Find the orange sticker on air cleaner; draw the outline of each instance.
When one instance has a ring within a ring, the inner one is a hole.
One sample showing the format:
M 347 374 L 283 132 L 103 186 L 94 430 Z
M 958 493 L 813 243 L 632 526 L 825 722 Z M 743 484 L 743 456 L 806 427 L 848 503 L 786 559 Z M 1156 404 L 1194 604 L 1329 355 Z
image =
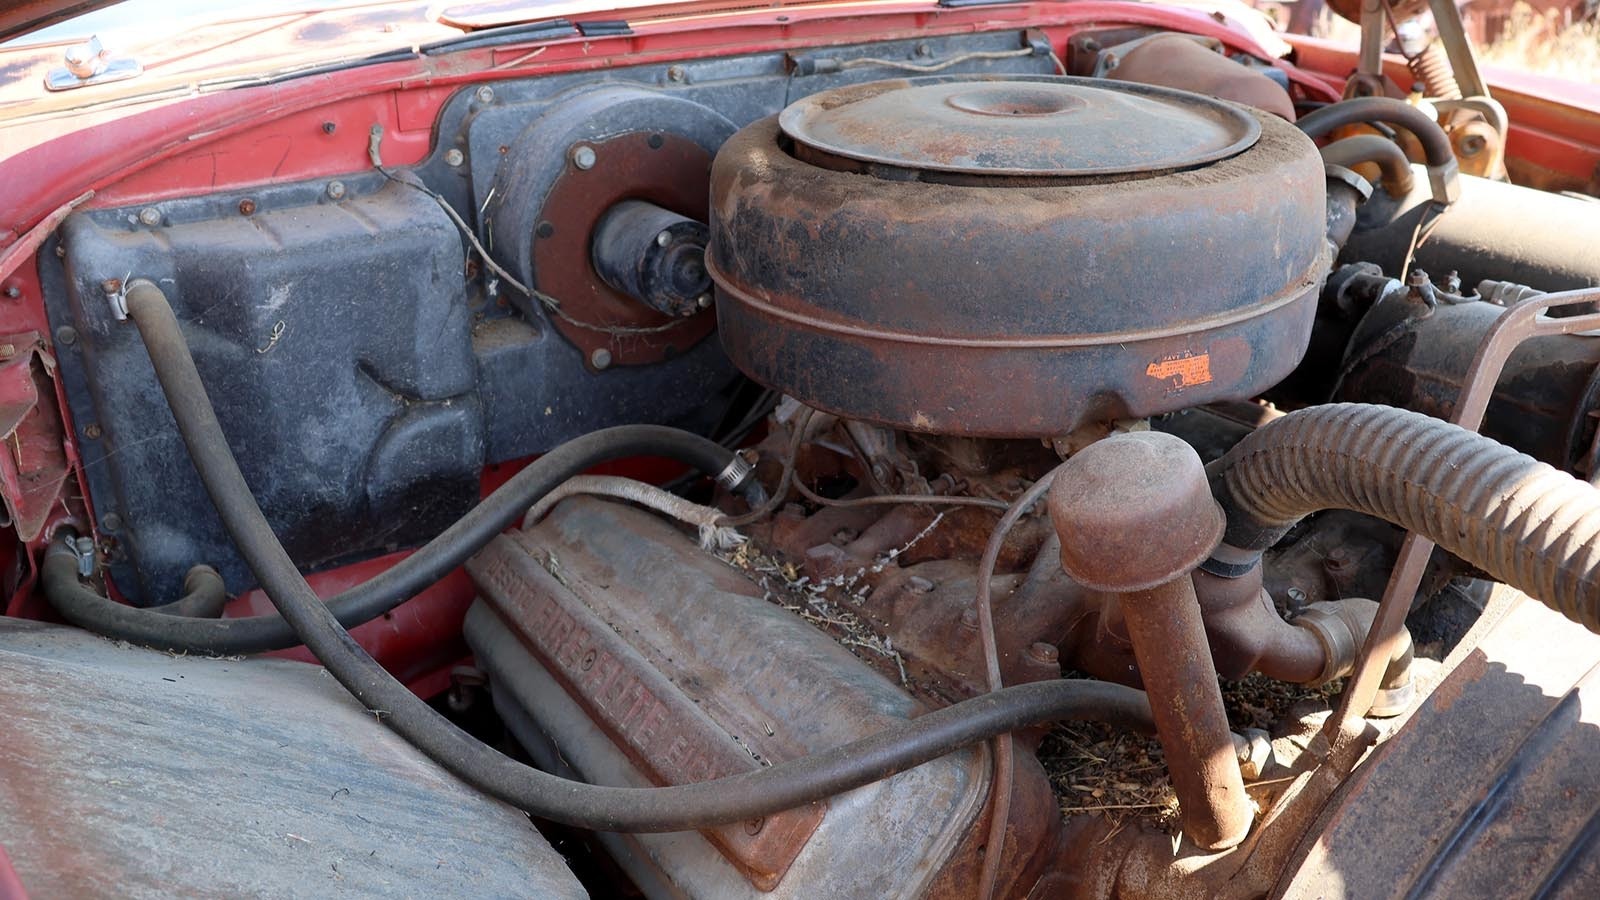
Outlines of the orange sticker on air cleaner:
M 1149 364 L 1146 369 L 1146 374 L 1155 379 L 1167 381 L 1169 392 L 1177 392 L 1185 389 L 1210 383 L 1213 379 L 1210 363 L 1210 352 L 1196 353 L 1184 353 L 1166 356 Z

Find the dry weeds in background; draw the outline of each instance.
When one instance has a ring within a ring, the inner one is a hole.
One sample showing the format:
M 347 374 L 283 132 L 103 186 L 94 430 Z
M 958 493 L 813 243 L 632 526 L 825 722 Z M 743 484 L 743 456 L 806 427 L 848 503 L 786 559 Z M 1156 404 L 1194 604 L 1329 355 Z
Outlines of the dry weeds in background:
M 1600 21 L 1594 18 L 1566 26 L 1559 12 L 1552 10 L 1548 18 L 1526 3 L 1517 2 L 1504 29 L 1493 43 L 1476 47 L 1480 62 L 1590 84 L 1600 83 Z M 1356 46 L 1359 42 L 1359 26 L 1340 17 L 1324 6 L 1311 29 L 1312 34 Z M 1287 20 L 1286 12 L 1276 16 L 1280 23 Z M 1260 4 L 1270 10 L 1272 4 L 1268 0 Z
M 1497 41 L 1479 50 L 1482 62 L 1593 84 L 1600 79 L 1600 22 L 1593 19 L 1564 27 L 1556 16 L 1544 17 L 1525 3 L 1517 3 L 1505 29 Z

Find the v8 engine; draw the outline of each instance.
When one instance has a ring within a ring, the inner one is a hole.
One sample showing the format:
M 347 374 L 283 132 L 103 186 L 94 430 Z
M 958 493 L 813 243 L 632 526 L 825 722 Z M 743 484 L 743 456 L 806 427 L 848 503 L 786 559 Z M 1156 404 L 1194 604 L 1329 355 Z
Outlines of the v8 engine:
M 214 894 L 1043 898 L 1581 895 L 1600 868 L 1593 673 L 1600 653 L 1600 260 L 1600 202 L 1533 179 L 1508 102 L 1477 93 L 1440 5 L 1462 85 L 1401 87 L 1381 64 L 1385 23 L 1369 16 L 1354 76 L 1315 53 L 1274 53 L 1223 19 L 1130 4 L 941 4 L 893 22 L 824 5 L 753 10 L 637 9 L 637 20 L 502 22 L 504 3 L 428 13 L 461 35 L 286 79 L 326 92 L 286 109 L 278 82 L 242 87 L 212 120 L 186 98 L 182 141 L 141 131 L 144 153 L 19 221 L 0 278 L 19 323 L 0 337 L 0 484 L 9 532 L 0 649 L 0 896 L 11 876 L 38 896 Z M 89 165 L 60 141 L 41 141 L 0 173 Z

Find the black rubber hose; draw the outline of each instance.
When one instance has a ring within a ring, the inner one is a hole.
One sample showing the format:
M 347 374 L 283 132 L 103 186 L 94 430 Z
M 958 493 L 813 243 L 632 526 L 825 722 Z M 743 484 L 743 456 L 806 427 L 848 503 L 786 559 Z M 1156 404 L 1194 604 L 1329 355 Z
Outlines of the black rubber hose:
M 222 577 L 209 566 L 199 565 L 192 567 L 186 575 L 183 595 L 177 600 L 158 606 L 140 609 L 115 603 L 80 581 L 78 559 L 74 546 L 74 535 L 63 528 L 45 553 L 40 578 L 45 595 L 67 621 L 109 636 L 120 637 L 96 626 L 103 623 L 115 627 L 130 619 L 145 621 L 152 627 L 170 627 L 188 617 L 214 618 L 220 614 L 227 600 Z M 127 611 L 127 617 L 118 611 Z
M 1379 168 L 1381 184 L 1391 197 L 1398 199 L 1406 197 L 1414 187 L 1414 176 L 1407 157 L 1399 145 L 1379 135 L 1363 134 L 1344 138 L 1322 147 L 1320 153 L 1326 163 L 1350 168 L 1363 163 L 1373 163 Z
M 1220 553 L 1233 565 L 1274 545 L 1293 524 L 1312 512 L 1337 507 L 1372 515 L 1415 532 L 1595 632 L 1600 632 L 1600 490 L 1489 438 L 1420 413 L 1369 404 L 1332 404 L 1295 411 L 1256 430 L 1209 468 L 1214 493 L 1227 515 L 1228 527 Z
M 615 788 L 570 781 L 518 763 L 466 734 L 393 678 L 356 643 L 309 588 L 262 515 L 230 451 L 170 306 L 155 285 L 139 280 L 127 292 L 128 313 L 138 327 L 185 444 L 228 533 L 282 615 L 326 669 L 384 723 L 438 763 L 481 790 L 538 816 L 582 828 L 629 832 L 681 831 L 765 816 L 882 779 L 994 735 L 1060 719 L 1092 719 L 1136 727 L 1151 728 L 1149 703 L 1143 692 L 1100 681 L 1056 680 L 1008 688 L 940 709 L 851 744 L 753 772 L 702 783 L 662 788 Z
M 329 599 L 326 605 L 339 623 L 348 629 L 378 617 L 444 577 L 522 516 L 538 499 L 569 478 L 605 461 L 638 456 L 665 457 L 687 464 L 712 477 L 728 470 L 736 455 L 711 440 L 673 428 L 647 425 L 623 425 L 594 432 L 565 443 L 534 461 L 427 544 L 376 577 Z M 112 601 L 80 583 L 74 568 L 57 563 L 52 576 L 48 554 L 42 586 L 47 599 L 67 621 L 112 638 L 169 651 L 217 655 L 237 655 L 277 650 L 301 643 L 294 629 L 280 616 L 270 615 L 223 619 L 193 619 L 171 614 L 189 609 L 132 607 Z M 744 492 L 759 504 L 766 499 L 755 478 L 745 478 L 742 486 L 753 485 L 757 493 Z
M 1337 128 L 1349 125 L 1380 122 L 1401 127 L 1411 132 L 1422 146 L 1427 164 L 1434 167 L 1455 166 L 1455 158 L 1448 136 L 1438 122 L 1419 109 L 1402 101 L 1383 97 L 1364 97 L 1344 100 L 1319 109 L 1298 120 L 1297 126 L 1313 139 L 1325 136 Z

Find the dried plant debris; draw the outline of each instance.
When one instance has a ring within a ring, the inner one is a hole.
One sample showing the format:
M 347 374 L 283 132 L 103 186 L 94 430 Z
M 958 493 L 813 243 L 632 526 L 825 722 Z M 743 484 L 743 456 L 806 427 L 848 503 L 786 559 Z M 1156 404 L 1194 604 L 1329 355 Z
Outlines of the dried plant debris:
M 1172 789 L 1161 747 L 1155 739 L 1095 722 L 1066 722 L 1058 724 L 1045 738 L 1037 754 L 1050 779 L 1064 815 L 1098 814 L 1117 828 L 1133 819 L 1151 824 L 1171 834 L 1178 828 L 1178 801 Z
M 907 674 L 904 660 L 890 638 L 881 635 L 870 626 L 856 610 L 865 599 L 870 587 L 865 581 L 868 574 L 880 571 L 925 534 L 925 530 L 904 547 L 890 552 L 887 559 L 854 573 L 817 581 L 802 575 L 796 564 L 779 560 L 748 541 L 720 557 L 723 561 L 747 574 L 762 588 L 764 599 L 794 613 L 831 636 L 853 654 L 896 675 L 902 687 L 913 688 Z
M 1178 833 L 1179 805 L 1170 783 L 1160 743 L 1155 739 L 1094 722 L 1067 722 L 1058 724 L 1044 739 L 1038 754 L 1057 795 L 1064 816 L 1091 814 L 1106 818 L 1115 829 L 1135 820 L 1171 834 Z M 1270 731 L 1287 716 L 1315 709 L 1326 709 L 1341 683 L 1313 687 L 1291 684 L 1252 674 L 1238 681 L 1221 681 L 1225 709 L 1232 729 L 1257 728 Z

